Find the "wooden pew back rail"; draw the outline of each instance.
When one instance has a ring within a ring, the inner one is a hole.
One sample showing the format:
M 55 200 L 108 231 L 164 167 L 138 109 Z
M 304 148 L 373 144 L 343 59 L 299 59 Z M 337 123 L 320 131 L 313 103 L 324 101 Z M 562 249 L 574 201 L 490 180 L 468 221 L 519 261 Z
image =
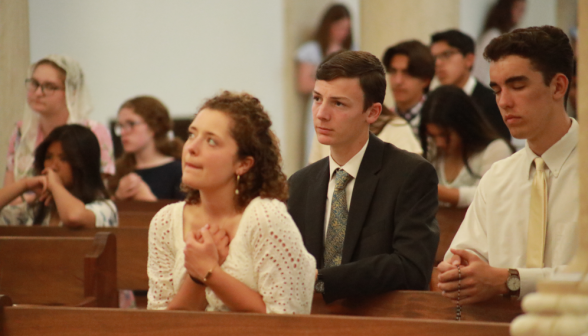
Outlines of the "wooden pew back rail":
M 116 286 L 116 240 L 113 234 L 107 233 L 98 233 L 95 238 L 83 237 L 78 238 L 64 237 L 0 237 L 0 293 L 9 295 L 14 302 L 20 304 L 26 304 L 113 307 L 118 307 L 118 296 Z

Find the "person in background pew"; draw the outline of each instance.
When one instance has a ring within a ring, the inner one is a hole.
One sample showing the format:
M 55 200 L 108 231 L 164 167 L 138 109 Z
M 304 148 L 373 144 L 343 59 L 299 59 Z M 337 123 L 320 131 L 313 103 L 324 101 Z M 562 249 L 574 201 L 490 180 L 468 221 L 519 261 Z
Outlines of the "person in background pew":
M 89 127 L 97 138 L 100 145 L 100 162 L 102 173 L 106 176 L 114 174 L 115 167 L 113 158 L 112 139 L 108 129 L 100 123 L 87 119 L 92 111 L 92 105 L 84 74 L 78 62 L 66 56 L 60 55 L 49 55 L 32 65 L 30 69 L 30 77 L 25 82 L 27 90 L 27 101 L 22 120 L 18 122 L 10 138 L 8 152 L 6 172 L 4 182 L 4 188 L 25 177 L 34 176 L 33 162 L 35 149 L 52 130 L 62 125 L 69 124 L 78 124 Z M 27 193 L 24 198 L 31 202 L 35 196 Z M 14 203 L 20 203 L 19 197 Z
M 312 117 L 312 94 L 314 86 L 316 69 L 325 58 L 331 54 L 343 50 L 356 50 L 353 41 L 351 15 L 347 7 L 342 4 L 332 4 L 325 12 L 315 33 L 314 40 L 309 41 L 300 46 L 296 52 L 297 70 L 297 89 L 299 93 L 310 98 L 303 118 L 304 122 L 304 159 L 312 161 L 318 159 L 312 151 L 316 151 L 313 141 L 315 134 Z
M 168 205 L 157 213 L 150 224 L 148 270 L 149 282 L 148 309 L 227 311 L 269 313 L 310 313 L 316 264 L 314 258 L 306 251 L 301 236 L 284 203 L 288 196 L 286 177 L 281 170 L 281 160 L 277 139 L 270 129 L 271 121 L 258 99 L 248 94 L 237 94 L 226 91 L 204 103 L 189 128 L 189 137 L 183 148 L 183 183 L 187 196 L 186 201 Z
M 129 200 L 152 201 L 159 199 L 184 199 L 185 195 L 180 190 L 182 174 L 181 162 L 182 142 L 177 138 L 173 138 L 172 123 L 168 110 L 164 104 L 154 97 L 140 96 L 129 100 L 122 104 L 118 114 L 118 122 L 116 126 L 116 131 L 121 138 L 124 151 L 123 156 L 116 161 L 116 173 L 108 182 L 109 192 L 118 200 Z
M 94 133 L 88 128 L 80 125 L 73 124 L 56 127 L 36 149 L 35 154 L 34 166 L 35 176 L 23 178 L 7 186 L 0 190 L 0 223 L 4 225 L 33 225 L 83 227 L 112 227 L 118 225 L 118 217 L 116 208 L 113 202 L 108 199 L 108 193 L 102 181 L 100 170 L 100 145 Z M 7 204 L 28 191 L 33 191 L 37 197 L 35 201 L 29 204 L 25 202 L 15 205 Z
M 496 162 L 482 178 L 473 201 L 443 261 L 439 265 L 439 287 L 447 297 L 455 301 L 459 292 L 462 304 L 479 302 L 500 294 L 520 298 L 536 289 L 536 284 L 565 268 L 574 255 L 578 245 L 577 228 L 579 208 L 578 195 L 578 122 L 566 115 L 565 104 L 572 75 L 573 53 L 568 37 L 560 28 L 544 26 L 515 30 L 494 39 L 485 50 L 485 58 L 490 61 L 491 86 L 502 115 L 513 137 L 527 140 L 526 147 L 506 159 Z
M 394 99 L 395 107 L 394 111 L 409 123 L 415 136 L 418 137 L 418 128 L 420 124 L 420 112 L 429 91 L 429 87 L 435 73 L 435 61 L 428 47 L 416 40 L 407 40 L 392 46 L 387 49 L 382 57 L 382 62 L 388 74 L 388 79 Z
M 503 122 L 492 91 L 485 85 L 477 80 L 471 73 L 475 58 L 475 44 L 473 39 L 468 35 L 458 30 L 454 29 L 436 33 L 431 36 L 431 53 L 435 60 L 435 71 L 437 78 L 442 85 L 453 85 L 460 88 L 471 97 L 484 114 L 487 120 L 498 133 L 501 136 L 507 141 L 511 142 L 511 136 L 507 127 Z
M 513 151 L 509 144 L 500 137 L 487 121 L 482 113 L 467 94 L 457 87 L 451 86 L 441 86 L 432 92 L 425 103 L 421 112 L 421 123 L 419 129 L 421 143 L 425 157 L 435 166 L 439 180 L 438 192 L 440 204 L 447 206 L 468 207 L 471 203 L 480 179 L 490 168 L 493 163 L 511 155 Z

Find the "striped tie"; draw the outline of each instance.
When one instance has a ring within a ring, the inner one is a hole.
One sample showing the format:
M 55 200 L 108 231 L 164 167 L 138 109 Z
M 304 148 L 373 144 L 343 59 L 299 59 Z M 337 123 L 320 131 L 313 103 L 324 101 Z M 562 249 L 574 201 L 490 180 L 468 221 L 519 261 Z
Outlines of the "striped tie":
M 341 264 L 344 239 L 345 235 L 346 226 L 348 218 L 348 213 L 346 197 L 346 187 L 353 177 L 343 170 L 337 169 L 335 177 L 335 189 L 333 193 L 326 242 L 325 241 L 324 263 L 326 268 L 337 266 Z
M 546 232 L 547 206 L 547 192 L 545 168 L 545 164 L 542 158 L 539 157 L 534 160 L 536 168 L 535 176 L 532 183 L 531 192 L 530 206 L 528 230 L 527 253 L 527 260 L 526 264 L 527 268 L 540 268 L 544 267 L 544 255 Z

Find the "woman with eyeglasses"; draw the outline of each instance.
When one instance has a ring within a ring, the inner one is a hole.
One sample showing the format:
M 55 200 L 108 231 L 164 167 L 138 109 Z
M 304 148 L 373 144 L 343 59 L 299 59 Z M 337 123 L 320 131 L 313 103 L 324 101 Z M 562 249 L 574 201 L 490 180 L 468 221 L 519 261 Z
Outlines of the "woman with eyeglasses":
M 173 137 L 171 121 L 167 107 L 154 97 L 140 96 L 129 100 L 122 104 L 118 114 L 118 121 L 114 131 L 121 137 L 124 153 L 116 162 L 116 173 L 109 181 L 109 190 L 117 200 L 129 200 L 152 201 L 159 199 L 184 199 L 185 195 L 180 190 L 182 176 L 181 157 L 183 141 Z
M 96 136 L 100 144 L 101 174 L 110 175 L 114 174 L 114 162 L 112 154 L 112 140 L 108 129 L 103 125 L 88 119 L 92 107 L 83 72 L 78 62 L 66 56 L 58 55 L 49 55 L 32 65 L 30 69 L 30 76 L 25 82 L 27 90 L 27 103 L 22 120 L 17 123 L 10 139 L 8 152 L 7 165 L 4 181 L 4 187 L 8 186 L 21 179 L 34 175 L 34 156 L 35 150 L 39 145 L 55 128 L 67 124 L 78 124 L 88 127 Z M 13 204 L 22 201 L 33 202 L 35 194 L 25 194 L 23 198 L 18 198 Z

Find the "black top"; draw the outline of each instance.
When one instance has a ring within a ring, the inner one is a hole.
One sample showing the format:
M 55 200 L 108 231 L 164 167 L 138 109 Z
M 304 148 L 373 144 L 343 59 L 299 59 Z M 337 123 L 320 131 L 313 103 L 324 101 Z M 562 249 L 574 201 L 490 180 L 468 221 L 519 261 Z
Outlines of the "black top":
M 499 109 L 496 102 L 496 98 L 494 92 L 476 80 L 476 85 L 471 96 L 474 101 L 482 111 L 491 125 L 498 134 L 510 144 L 511 135 L 509 130 L 503 120 Z
M 180 161 L 176 160 L 171 162 L 157 167 L 144 169 L 138 169 L 135 171 L 146 183 L 150 188 L 154 195 L 159 199 L 176 199 L 181 200 L 185 199 L 185 195 L 180 190 L 180 186 L 182 179 L 182 166 Z

